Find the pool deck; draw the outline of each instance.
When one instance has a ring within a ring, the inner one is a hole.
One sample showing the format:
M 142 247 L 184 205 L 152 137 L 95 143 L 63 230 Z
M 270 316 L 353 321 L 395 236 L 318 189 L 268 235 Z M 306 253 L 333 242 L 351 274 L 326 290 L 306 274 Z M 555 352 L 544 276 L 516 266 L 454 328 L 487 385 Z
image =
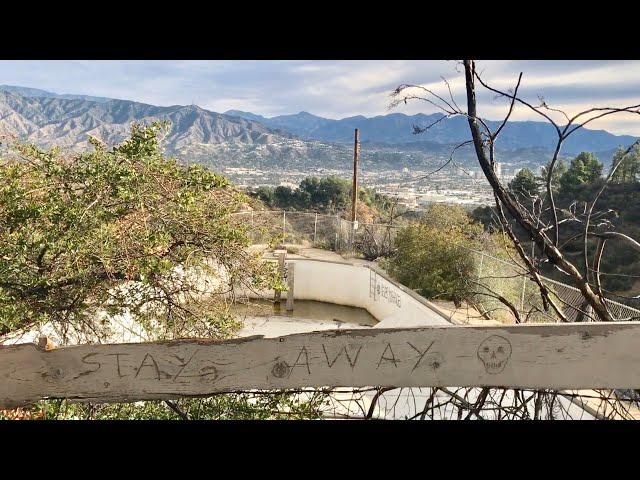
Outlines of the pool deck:
M 317 331 L 341 329 L 365 329 L 373 327 L 348 323 L 329 321 L 325 321 L 296 317 L 269 316 L 253 317 L 248 316 L 243 319 L 244 327 L 238 332 L 238 336 L 245 337 L 256 335 L 262 335 L 266 338 L 272 338 L 287 335 Z

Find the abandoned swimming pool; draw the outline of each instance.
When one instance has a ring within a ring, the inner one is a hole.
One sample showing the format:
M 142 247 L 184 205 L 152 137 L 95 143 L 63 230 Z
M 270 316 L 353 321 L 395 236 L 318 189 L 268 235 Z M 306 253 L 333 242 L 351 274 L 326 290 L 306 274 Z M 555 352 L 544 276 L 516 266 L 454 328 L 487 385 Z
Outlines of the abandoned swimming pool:
M 311 300 L 297 300 L 294 304 L 292 311 L 286 311 L 285 301 L 275 303 L 271 300 L 261 299 L 252 299 L 245 303 L 235 303 L 230 306 L 230 313 L 234 314 L 238 320 L 242 321 L 243 327 L 239 332 L 239 336 L 261 335 L 272 337 L 294 333 L 299 333 L 317 330 L 371 328 L 379 322 L 366 310 L 362 308 Z

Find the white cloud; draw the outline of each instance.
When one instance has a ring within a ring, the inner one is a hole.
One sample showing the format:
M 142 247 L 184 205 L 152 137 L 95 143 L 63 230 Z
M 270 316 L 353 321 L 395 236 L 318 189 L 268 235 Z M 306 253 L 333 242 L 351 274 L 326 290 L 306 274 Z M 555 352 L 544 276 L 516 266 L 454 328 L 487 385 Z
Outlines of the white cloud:
M 74 93 L 127 99 L 160 105 L 188 104 L 193 103 L 217 111 L 240 109 L 268 116 L 306 111 L 331 118 L 359 115 L 373 116 L 388 113 L 389 93 L 400 83 L 420 84 L 448 96 L 440 76 L 447 77 L 459 104 L 464 105 L 464 86 L 462 73 L 454 61 L 317 61 L 313 60 L 279 61 L 88 61 L 0 61 L 0 83 L 41 88 L 59 93 Z M 478 68 L 488 82 L 501 89 L 512 88 L 520 71 L 525 72 L 521 92 L 533 102 L 540 94 L 553 106 L 574 111 L 596 105 L 626 105 L 640 102 L 640 93 L 635 90 L 640 78 L 640 61 L 496 61 L 478 61 Z M 606 118 L 593 127 L 640 135 L 640 122 L 630 116 Z M 496 101 L 479 88 L 480 112 L 488 118 L 499 119 L 504 113 L 504 100 Z M 422 102 L 413 102 L 396 110 L 403 113 L 434 112 L 434 108 Z M 517 119 L 539 119 L 534 113 L 519 108 L 513 116 Z

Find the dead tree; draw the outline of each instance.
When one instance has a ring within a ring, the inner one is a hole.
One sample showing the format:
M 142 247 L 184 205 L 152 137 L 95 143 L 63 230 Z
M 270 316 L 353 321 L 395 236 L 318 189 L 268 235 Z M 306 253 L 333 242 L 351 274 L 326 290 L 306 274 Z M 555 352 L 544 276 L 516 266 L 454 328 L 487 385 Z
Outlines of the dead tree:
M 466 111 L 458 105 L 448 82 L 443 80 L 449 94 L 441 95 L 422 86 L 402 84 L 392 94 L 391 107 L 410 100 L 424 101 L 442 111 L 444 115 L 430 125 L 415 128 L 415 133 L 421 133 L 448 118 L 462 116 L 467 118 L 473 145 L 478 162 L 494 193 L 496 208 L 502 226 L 528 270 L 528 274 L 539 288 L 545 310 L 553 309 L 561 320 L 568 321 L 561 307 L 562 299 L 555 297 L 541 279 L 540 262 L 530 257 L 513 230 L 509 217 L 522 229 L 542 254 L 542 260 L 565 274 L 584 297 L 584 302 L 600 321 L 622 320 L 614 317 L 606 302 L 600 280 L 600 265 L 607 240 L 616 239 L 624 242 L 640 252 L 640 243 L 626 235 L 613 231 L 613 224 L 606 219 L 607 212 L 601 212 L 596 209 L 598 200 L 609 183 L 615 171 L 638 142 L 629 147 L 618 164 L 613 167 L 597 194 L 581 214 L 563 211 L 556 204 L 552 184 L 553 175 L 564 143 L 570 135 L 594 121 L 618 113 L 640 114 L 640 105 L 621 107 L 594 107 L 570 116 L 562 110 L 550 107 L 541 97 L 539 105 L 534 105 L 517 94 L 524 76 L 521 72 L 512 91 L 503 91 L 493 87 L 482 79 L 473 60 L 463 60 L 462 65 L 464 70 L 466 97 Z M 496 144 L 516 107 L 530 110 L 554 127 L 557 137 L 546 172 L 545 185 L 546 195 L 533 201 L 531 207 L 523 205 L 519 196 L 502 183 L 495 170 L 496 158 Z M 508 100 L 508 110 L 503 120 L 496 129 L 491 129 L 477 111 L 476 82 L 490 92 Z M 579 237 L 583 245 L 581 264 L 569 259 L 560 242 L 560 229 L 566 222 L 579 222 L 582 231 Z M 594 259 L 589 255 L 588 247 L 590 239 L 597 239 L 598 245 Z M 552 115 L 562 115 L 563 122 L 555 121 Z

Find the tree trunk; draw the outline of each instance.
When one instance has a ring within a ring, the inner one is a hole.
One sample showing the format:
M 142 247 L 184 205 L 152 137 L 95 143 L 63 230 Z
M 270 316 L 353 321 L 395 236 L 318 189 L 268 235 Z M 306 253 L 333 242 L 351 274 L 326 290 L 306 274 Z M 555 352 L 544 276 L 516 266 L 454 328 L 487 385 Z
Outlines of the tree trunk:
M 484 174 L 500 201 L 521 226 L 530 234 L 540 249 L 549 259 L 555 265 L 568 274 L 597 314 L 604 321 L 614 321 L 603 302 L 593 291 L 588 283 L 575 266 L 566 260 L 564 256 L 545 233 L 534 226 L 528 215 L 511 196 L 498 179 L 484 149 L 484 145 L 477 119 L 474 74 L 475 76 L 475 63 L 471 60 L 464 60 L 468 113 L 468 120 L 477 157 Z

